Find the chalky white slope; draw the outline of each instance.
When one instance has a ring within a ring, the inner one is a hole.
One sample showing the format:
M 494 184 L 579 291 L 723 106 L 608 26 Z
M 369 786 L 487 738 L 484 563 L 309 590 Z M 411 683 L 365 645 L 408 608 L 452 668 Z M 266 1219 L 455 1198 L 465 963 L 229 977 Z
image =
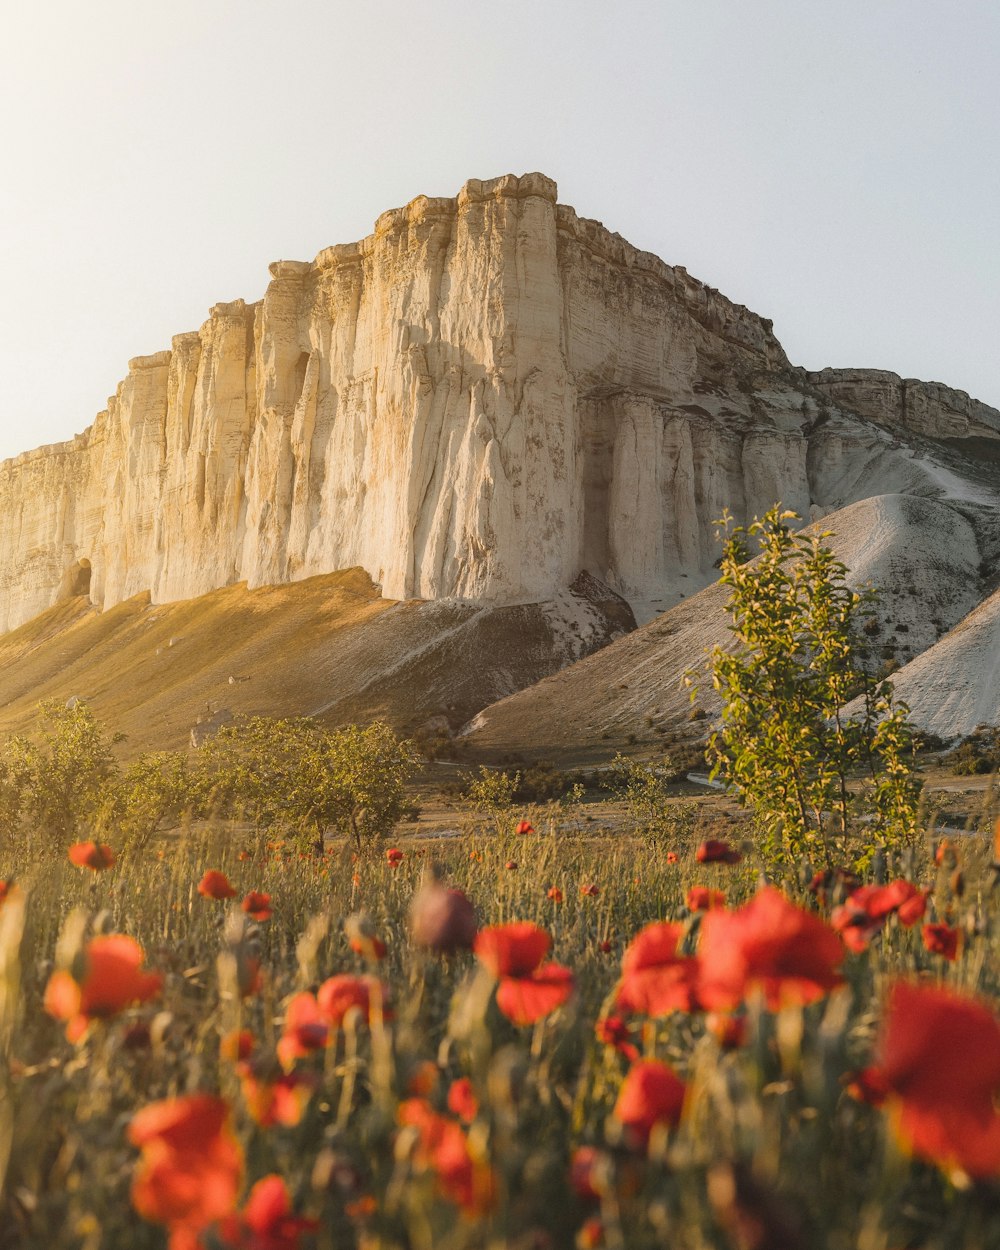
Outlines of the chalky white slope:
M 968 735 L 980 725 L 1000 725 L 1000 593 L 999 589 L 931 648 L 915 659 L 898 674 L 895 683 L 897 692 L 910 706 L 913 719 L 921 726 L 945 738 Z
M 980 605 L 983 564 L 997 555 L 997 513 L 986 506 L 936 498 L 891 494 L 860 501 L 826 516 L 814 529 L 833 531 L 832 546 L 849 569 L 852 585 L 879 587 L 877 636 L 869 640 L 883 655 L 906 666 L 897 675 L 897 690 L 912 704 L 916 723 L 950 736 L 984 721 L 1000 722 L 1000 594 Z M 534 686 L 484 709 L 468 726 L 463 740 L 472 754 L 486 758 L 511 751 L 542 758 L 610 754 L 615 748 L 647 750 L 703 727 L 690 724 L 690 698 L 682 680 L 687 672 L 703 668 L 708 650 L 731 641 L 725 609 L 728 591 L 716 583 L 631 634 Z M 696 704 L 710 717 L 719 706 L 704 677 Z

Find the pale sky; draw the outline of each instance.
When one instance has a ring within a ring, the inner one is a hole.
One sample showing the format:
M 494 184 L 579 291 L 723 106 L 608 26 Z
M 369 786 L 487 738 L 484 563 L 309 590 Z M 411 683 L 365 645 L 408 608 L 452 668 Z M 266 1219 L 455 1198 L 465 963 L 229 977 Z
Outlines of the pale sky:
M 880 368 L 952 385 L 1000 407 L 1000 5 L 994 0 L 428 0 L 168 0 L 39 0 L 7 9 L 0 38 L 0 267 L 0 457 L 72 435 L 88 425 L 124 375 L 129 357 L 168 348 L 173 334 L 199 327 L 215 301 L 261 298 L 274 258 L 311 259 L 322 247 L 367 235 L 377 214 L 420 195 L 454 195 L 466 179 L 539 170 L 558 180 L 560 199 L 771 319 L 793 363 Z

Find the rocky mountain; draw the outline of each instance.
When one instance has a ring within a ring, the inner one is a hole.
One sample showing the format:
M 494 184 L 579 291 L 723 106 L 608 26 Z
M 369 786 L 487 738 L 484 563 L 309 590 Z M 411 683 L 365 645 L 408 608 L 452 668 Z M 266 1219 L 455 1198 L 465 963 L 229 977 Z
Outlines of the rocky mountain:
M 0 465 L 0 628 L 10 628 L 83 589 L 103 609 L 148 590 L 156 603 L 185 599 L 243 580 L 255 588 L 360 565 L 391 599 L 450 597 L 506 604 L 548 599 L 586 569 L 648 613 L 711 581 L 716 554 L 710 525 L 725 506 L 742 519 L 780 500 L 808 517 L 878 492 L 949 490 L 949 464 L 916 451 L 918 439 L 950 440 L 959 459 L 964 444 L 1000 437 L 1000 413 L 954 390 L 868 371 L 803 372 L 790 366 L 767 321 L 556 201 L 556 184 L 539 174 L 467 182 L 455 199 L 420 197 L 378 218 L 371 237 L 325 249 L 311 262 L 275 261 L 263 300 L 217 304 L 199 331 L 175 336 L 170 350 L 131 360 L 127 376 L 88 430 L 70 442 L 33 451 Z
M 1000 412 L 947 387 L 871 370 L 804 371 L 788 362 L 769 322 L 557 201 L 555 184 L 539 173 L 468 182 L 455 198 L 419 198 L 379 217 L 369 238 L 323 249 L 313 261 L 275 261 L 263 300 L 217 304 L 199 331 L 175 336 L 170 350 L 135 359 L 104 412 L 78 438 L 0 463 L 0 631 L 81 596 L 104 612 L 146 593 L 154 605 L 187 600 L 235 585 L 279 586 L 351 568 L 363 570 L 387 600 L 443 601 L 474 609 L 560 602 L 584 570 L 602 603 L 623 595 L 641 622 L 689 600 L 715 580 L 718 551 L 711 524 L 726 508 L 743 521 L 779 500 L 811 522 L 864 500 L 887 497 L 926 501 L 929 513 L 914 520 L 908 504 L 885 504 L 874 534 L 904 562 L 924 524 L 952 537 L 940 574 L 957 596 L 925 621 L 903 621 L 924 648 L 987 596 L 997 566 L 991 527 L 1000 509 Z M 592 636 L 605 641 L 623 627 L 616 607 Z M 403 683 L 407 672 L 390 664 L 385 681 Z M 545 672 L 571 657 L 555 649 Z

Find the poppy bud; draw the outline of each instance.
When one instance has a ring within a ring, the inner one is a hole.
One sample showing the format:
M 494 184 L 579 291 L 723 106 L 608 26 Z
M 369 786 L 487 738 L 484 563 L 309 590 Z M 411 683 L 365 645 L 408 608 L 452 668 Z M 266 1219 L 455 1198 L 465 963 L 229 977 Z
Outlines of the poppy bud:
M 410 933 L 415 944 L 442 953 L 452 953 L 458 949 L 471 948 L 479 928 L 474 905 L 461 890 L 448 888 L 435 882 L 424 885 L 414 897 L 410 910 Z

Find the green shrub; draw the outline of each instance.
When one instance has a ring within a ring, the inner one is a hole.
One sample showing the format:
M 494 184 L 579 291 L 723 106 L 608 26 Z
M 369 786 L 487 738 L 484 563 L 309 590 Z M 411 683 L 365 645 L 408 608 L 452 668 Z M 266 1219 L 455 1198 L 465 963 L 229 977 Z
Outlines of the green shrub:
M 755 813 L 764 838 L 763 853 L 772 862 L 789 861 L 810 850 L 830 860 L 836 844 L 846 838 L 859 805 L 848 781 L 861 774 L 867 782 L 863 806 L 870 823 L 872 846 L 894 847 L 913 837 L 919 788 L 910 766 L 912 751 L 905 706 L 894 702 L 891 683 L 876 674 L 862 639 L 873 599 L 848 587 L 845 568 L 825 542 L 829 532 L 810 537 L 794 533 L 787 522 L 797 517 L 776 505 L 763 519 L 735 529 L 728 514 L 721 521 L 725 537 L 721 582 L 731 590 L 728 606 L 735 648 L 716 647 L 711 656 L 712 682 L 722 701 L 722 724 L 708 744 L 714 772 L 734 787 Z M 857 696 L 860 710 L 847 718 L 844 705 Z

